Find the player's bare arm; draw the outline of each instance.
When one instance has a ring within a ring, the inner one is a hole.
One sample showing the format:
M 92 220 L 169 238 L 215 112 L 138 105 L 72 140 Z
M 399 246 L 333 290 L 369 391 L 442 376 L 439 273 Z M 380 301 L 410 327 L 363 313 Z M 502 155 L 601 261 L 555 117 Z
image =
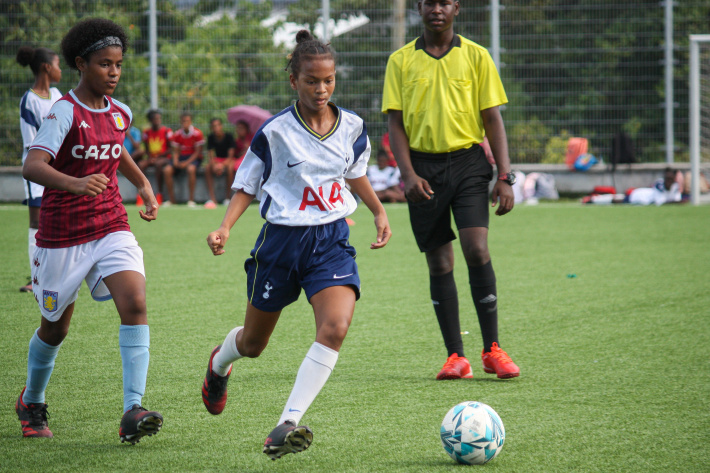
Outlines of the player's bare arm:
M 240 189 L 232 196 L 224 218 L 219 228 L 208 235 L 207 240 L 208 245 L 215 256 L 223 254 L 225 252 L 224 248 L 229 237 L 231 229 L 251 203 L 255 196 L 247 193 Z
M 76 194 L 85 195 L 93 197 L 102 193 L 107 187 L 109 180 L 104 174 L 94 174 L 79 178 L 74 177 L 60 172 L 48 164 L 52 158 L 50 154 L 44 151 L 37 149 L 30 149 L 23 168 L 22 174 L 25 179 L 47 187 L 66 191 Z
M 409 150 L 409 141 L 405 131 L 403 122 L 402 111 L 398 110 L 388 110 L 388 125 L 390 136 L 390 145 L 398 165 L 405 186 L 404 190 L 407 198 L 413 203 L 429 200 L 434 193 L 427 181 L 416 174 L 412 166 Z
M 481 111 L 483 123 L 490 146 L 496 163 L 497 171 L 499 176 L 507 173 L 511 171 L 507 142 L 507 138 L 503 120 L 498 107 L 493 107 Z M 504 215 L 512 210 L 514 206 L 514 194 L 511 186 L 505 182 L 497 180 L 494 186 L 491 196 L 492 206 L 494 207 L 499 203 L 496 215 Z
M 118 169 L 137 189 L 138 193 L 145 203 L 146 211 L 139 210 L 139 214 L 142 219 L 146 221 L 151 221 L 157 219 L 158 210 L 159 206 L 149 181 L 145 175 L 140 169 L 133 158 L 129 154 L 125 147 L 123 146 Z
M 350 186 L 353 192 L 357 194 L 362 200 L 375 217 L 375 224 L 377 232 L 377 237 L 376 242 L 371 243 L 371 249 L 378 249 L 384 247 L 391 237 L 391 231 L 385 209 L 372 187 L 366 175 L 356 179 L 348 179 L 347 182 Z

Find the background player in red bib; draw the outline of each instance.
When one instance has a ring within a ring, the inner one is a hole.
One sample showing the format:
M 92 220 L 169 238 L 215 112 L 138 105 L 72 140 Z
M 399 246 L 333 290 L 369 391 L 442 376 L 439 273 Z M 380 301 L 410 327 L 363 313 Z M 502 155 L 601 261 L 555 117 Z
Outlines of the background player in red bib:
M 123 28 L 108 20 L 89 19 L 76 24 L 64 37 L 61 47 L 66 63 L 81 74 L 79 84 L 52 107 L 32 144 L 23 168 L 23 177 L 45 186 L 32 273 L 34 294 L 42 313 L 41 324 L 29 343 L 27 382 L 15 405 L 24 437 L 53 437 L 47 425 L 47 407 L 45 393 L 58 351 L 67 334 L 82 279 L 86 281 L 95 300 L 113 299 L 120 315 L 119 345 L 123 366 L 124 411 L 119 430 L 120 440 L 136 444 L 142 436 L 155 434 L 162 425 L 162 415 L 140 407 L 146 381 L 149 356 L 149 332 L 147 322 L 145 284 L 142 251 L 131 233 L 119 192 L 116 174 L 117 169 L 138 188 L 138 192 L 146 203 L 146 210 L 138 212 L 145 221 L 157 218 L 158 205 L 149 183 L 123 145 L 125 132 L 131 126 L 132 114 L 127 106 L 110 98 L 119 81 L 127 39 Z

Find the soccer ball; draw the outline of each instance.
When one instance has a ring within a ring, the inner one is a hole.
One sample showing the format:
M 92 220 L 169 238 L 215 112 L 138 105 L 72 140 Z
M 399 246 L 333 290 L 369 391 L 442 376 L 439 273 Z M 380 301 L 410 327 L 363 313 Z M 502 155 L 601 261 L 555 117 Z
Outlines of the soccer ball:
M 499 416 L 491 407 L 481 402 L 467 401 L 454 406 L 443 419 L 440 430 L 440 436 L 444 448 L 451 458 L 462 464 L 483 464 L 495 458 L 501 452 L 505 439 L 505 429 Z

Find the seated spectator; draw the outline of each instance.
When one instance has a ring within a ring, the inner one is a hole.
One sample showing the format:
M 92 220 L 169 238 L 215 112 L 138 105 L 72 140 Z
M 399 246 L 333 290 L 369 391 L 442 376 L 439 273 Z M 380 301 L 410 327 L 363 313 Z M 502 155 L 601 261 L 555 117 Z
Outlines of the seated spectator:
M 241 120 L 236 123 L 235 131 L 236 130 L 235 152 L 236 162 L 234 170 L 236 171 L 241 164 L 254 136 L 250 129 L 249 124 L 246 122 Z
M 142 144 L 142 134 L 140 130 L 135 126 L 131 126 L 126 132 L 124 141 L 123 145 L 136 163 L 139 163 L 145 154 Z
M 205 142 L 203 134 L 199 129 L 193 126 L 192 121 L 192 115 L 188 112 L 181 114 L 181 127 L 173 133 L 171 142 L 172 148 L 172 161 L 164 167 L 164 173 L 165 180 L 171 205 L 176 203 L 174 191 L 174 175 L 184 170 L 187 172 L 188 178 L 189 198 L 187 204 L 188 207 L 196 207 L 194 196 L 196 182 L 197 170 L 200 166 L 202 161 L 202 150 Z
M 377 156 L 377 164 L 370 165 L 367 170 L 367 176 L 378 198 L 383 202 L 405 202 L 406 200 L 401 184 L 401 177 L 399 169 L 388 165 L 389 159 L 386 150 L 380 149 Z
M 676 179 L 676 171 L 668 166 L 664 171 L 664 177 L 659 179 L 650 187 L 634 188 L 627 190 L 626 194 L 601 194 L 588 196 L 582 199 L 582 203 L 605 204 L 615 204 L 626 203 L 638 205 L 661 205 L 669 203 L 677 203 L 681 202 L 682 196 L 679 184 Z
M 143 131 L 142 140 L 144 144 L 146 152 L 145 158 L 138 162 L 139 168 L 144 172 L 150 167 L 154 167 L 157 184 L 156 198 L 161 205 L 163 201 L 162 191 L 163 185 L 163 168 L 169 162 L 170 154 L 170 141 L 172 137 L 172 129 L 162 125 L 162 114 L 157 110 L 150 110 L 146 116 L 151 125 Z
M 211 133 L 208 137 L 207 141 L 208 161 L 205 170 L 205 178 L 210 198 L 205 204 L 205 208 L 215 208 L 217 200 L 214 189 L 214 176 L 218 177 L 225 176 L 226 192 L 226 196 L 222 205 L 228 205 L 232 194 L 231 188 L 234 178 L 236 161 L 235 154 L 235 142 L 233 136 L 229 133 L 224 133 L 222 120 L 218 118 L 213 118 L 210 122 Z
M 386 152 L 388 159 L 388 166 L 397 168 L 397 163 L 395 159 L 394 155 L 391 149 L 389 134 L 387 131 L 382 137 L 381 144 L 381 148 Z

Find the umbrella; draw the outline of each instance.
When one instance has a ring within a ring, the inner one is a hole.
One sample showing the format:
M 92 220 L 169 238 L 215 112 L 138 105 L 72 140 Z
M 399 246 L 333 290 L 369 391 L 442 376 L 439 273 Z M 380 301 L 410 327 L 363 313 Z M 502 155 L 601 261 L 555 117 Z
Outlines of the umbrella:
M 238 121 L 243 121 L 247 123 L 252 134 L 254 134 L 266 120 L 272 116 L 271 113 L 257 106 L 251 105 L 238 105 L 227 110 L 227 118 L 231 123 L 236 125 Z

